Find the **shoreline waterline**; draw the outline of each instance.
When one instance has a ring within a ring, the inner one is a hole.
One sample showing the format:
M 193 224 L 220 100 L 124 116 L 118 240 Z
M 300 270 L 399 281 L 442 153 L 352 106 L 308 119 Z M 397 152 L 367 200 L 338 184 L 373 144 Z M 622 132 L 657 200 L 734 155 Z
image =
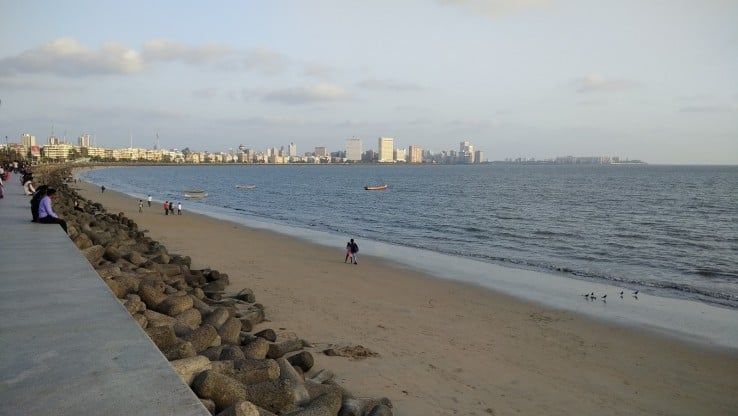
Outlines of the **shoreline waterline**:
M 209 198 L 185 201 L 185 205 L 275 223 L 412 247 L 509 267 L 563 275 L 575 279 L 609 284 L 661 296 L 689 299 L 738 309 L 738 255 L 731 248 L 738 240 L 738 202 L 728 197 L 738 185 L 737 169 L 647 167 L 632 169 L 576 167 L 381 167 L 320 166 L 290 168 L 241 166 L 141 167 L 96 170 L 84 173 L 89 180 L 138 196 L 147 191 L 164 200 L 181 200 L 183 189 L 207 188 Z M 394 184 L 388 191 L 380 193 L 364 192 L 363 185 L 380 181 Z M 242 192 L 237 185 L 248 182 L 259 188 Z
M 511 267 L 409 247 L 360 238 L 361 256 L 368 256 L 442 280 L 459 282 L 485 288 L 513 298 L 623 326 L 651 332 L 710 347 L 738 349 L 738 310 L 693 300 L 650 295 L 641 291 L 636 298 L 631 291 L 618 286 L 572 278 L 565 275 Z M 211 218 L 251 228 L 258 229 L 326 247 L 336 248 L 339 257 L 347 237 L 320 230 L 315 230 L 268 222 L 245 215 L 235 215 L 227 210 L 214 207 L 203 208 L 197 204 L 189 204 L 185 209 Z M 146 195 L 122 193 L 134 201 Z M 595 301 L 581 295 L 595 292 Z

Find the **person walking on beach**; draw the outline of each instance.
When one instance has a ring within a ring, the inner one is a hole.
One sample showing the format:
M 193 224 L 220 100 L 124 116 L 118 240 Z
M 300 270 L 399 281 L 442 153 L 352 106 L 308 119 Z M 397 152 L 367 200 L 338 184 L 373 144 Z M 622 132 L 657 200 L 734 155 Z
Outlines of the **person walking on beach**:
M 181 202 L 178 202 L 177 206 L 178 214 L 178 215 L 182 215 L 182 206 Z
M 350 245 L 351 256 L 353 260 L 353 264 L 358 265 L 357 256 L 358 251 L 359 253 L 359 248 L 357 243 L 352 238 L 349 243 Z
M 143 205 L 143 201 L 141 200 L 139 200 L 139 211 L 137 212 L 142 213 Z
M 165 215 L 168 215 L 169 213 L 169 201 L 165 201 L 164 205 L 164 209 Z
M 147 199 L 148 205 L 148 207 L 151 207 L 152 197 L 151 195 L 148 195 Z
M 170 213 L 173 217 L 174 213 L 174 202 L 170 202 L 169 207 Z
M 346 245 L 346 252 L 345 259 L 344 263 L 350 262 L 351 263 L 353 262 L 353 258 L 351 248 L 352 250 L 351 241 L 348 241 Z
M 106 188 L 103 184 L 101 187 L 101 193 L 104 193 L 106 189 Z

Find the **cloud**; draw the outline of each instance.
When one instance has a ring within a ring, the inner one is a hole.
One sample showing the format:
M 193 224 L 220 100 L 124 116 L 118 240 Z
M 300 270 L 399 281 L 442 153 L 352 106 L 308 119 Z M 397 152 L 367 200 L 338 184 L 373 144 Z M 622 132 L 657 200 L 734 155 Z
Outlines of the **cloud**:
M 217 65 L 221 69 L 241 71 L 246 70 L 254 70 L 269 74 L 281 72 L 288 66 L 290 60 L 277 52 L 261 48 L 249 50 L 238 50 L 223 44 L 215 43 L 200 45 L 192 45 L 182 42 L 164 39 L 151 40 L 144 43 L 140 52 L 119 43 L 106 43 L 96 50 L 81 44 L 73 38 L 60 38 L 13 56 L 0 59 L 0 74 L 35 73 L 46 73 L 71 77 L 79 77 L 97 75 L 131 75 L 140 73 L 160 63 L 180 62 L 189 65 Z
M 143 56 L 147 62 L 170 62 L 179 61 L 187 64 L 196 65 L 215 63 L 219 65 L 224 69 L 237 71 L 244 70 L 255 70 L 267 73 L 277 73 L 282 71 L 287 67 L 289 60 L 277 52 L 263 48 L 258 48 L 250 50 L 236 50 L 226 45 L 215 43 L 200 45 L 191 45 L 181 42 L 169 40 L 154 40 L 144 43 Z
M 304 71 L 305 75 L 316 78 L 323 79 L 328 79 L 335 78 L 340 71 L 335 68 L 323 65 L 317 64 L 307 64 Z
M 713 100 L 715 97 L 709 94 L 694 94 L 696 95 L 692 95 L 680 96 L 676 97 L 676 100 L 683 102 L 687 102 L 706 101 Z
M 245 67 L 249 69 L 256 69 L 268 73 L 272 73 L 281 72 L 287 65 L 287 59 L 282 55 L 276 52 L 266 49 L 257 49 L 247 53 L 242 61 Z
M 315 84 L 317 85 L 299 88 L 291 88 L 272 91 L 262 94 L 262 98 L 266 101 L 272 101 L 290 104 L 307 104 L 317 102 L 344 101 L 351 99 L 351 94 L 341 86 L 330 84 Z
M 449 128 L 460 129 L 478 130 L 482 129 L 483 130 L 492 128 L 498 125 L 497 121 L 493 119 L 476 119 L 464 120 L 454 119 L 454 120 L 445 121 L 444 125 Z
M 97 50 L 90 49 L 71 38 L 60 38 L 12 57 L 0 58 L 0 73 L 50 73 L 67 76 L 106 75 L 111 74 L 133 74 L 141 72 L 144 68 L 144 63 L 139 53 L 119 43 L 108 42 L 104 44 Z
M 75 85 L 64 85 L 57 83 L 43 81 L 32 79 L 24 79 L 16 77 L 9 78 L 7 77 L 0 77 L 0 88 L 7 90 L 36 91 L 42 91 L 46 92 L 59 91 L 63 92 L 78 91 L 84 90 L 83 86 Z
M 161 61 L 165 62 L 180 61 L 190 64 L 201 64 L 208 63 L 233 53 L 233 49 L 225 45 L 214 43 L 202 45 L 191 45 L 181 42 L 163 39 L 146 41 L 143 47 L 142 54 L 146 62 L 154 62 Z
M 724 113 L 736 111 L 738 107 L 731 99 L 729 96 L 719 96 L 707 94 L 696 94 L 698 95 L 680 96 L 675 98 L 680 107 L 678 111 L 681 113 Z
M 404 83 L 390 80 L 367 79 L 357 84 L 361 87 L 372 90 L 385 90 L 402 92 L 405 91 L 419 91 L 425 89 L 417 84 L 408 83 Z
M 592 74 L 583 78 L 575 80 L 573 84 L 578 93 L 585 93 L 607 91 L 619 91 L 632 89 L 638 86 L 638 82 L 621 79 L 608 79 L 598 74 Z
M 231 71 L 258 71 L 267 74 L 276 74 L 284 71 L 289 66 L 289 59 L 280 53 L 264 48 L 259 48 L 247 51 L 240 51 L 234 54 L 222 63 L 222 68 Z
M 438 3 L 444 6 L 449 6 L 456 7 L 473 14 L 491 18 L 498 18 L 502 16 L 538 9 L 547 8 L 550 4 L 550 0 L 437 0 Z
M 679 112 L 684 113 L 723 113 L 732 112 L 736 111 L 736 107 L 728 105 L 691 105 L 679 109 Z
M 192 95 L 194 98 L 203 99 L 207 99 L 212 98 L 216 96 L 218 92 L 218 89 L 214 87 L 209 87 L 207 88 L 198 89 L 193 91 L 192 90 Z

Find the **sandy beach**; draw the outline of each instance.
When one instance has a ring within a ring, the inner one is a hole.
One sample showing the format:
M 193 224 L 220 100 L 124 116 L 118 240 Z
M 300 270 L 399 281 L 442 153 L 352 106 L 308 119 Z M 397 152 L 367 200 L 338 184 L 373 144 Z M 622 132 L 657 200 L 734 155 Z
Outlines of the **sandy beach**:
M 258 302 L 264 304 L 268 320 L 256 329 L 273 328 L 282 338 L 299 337 L 312 343 L 317 368 L 334 371 L 337 381 L 358 396 L 391 398 L 395 415 L 636 415 L 734 415 L 738 406 L 738 351 L 710 348 L 630 328 L 624 328 L 571 313 L 543 307 L 471 285 L 447 281 L 390 264 L 362 250 L 359 265 L 344 264 L 344 247 L 329 248 L 286 236 L 190 213 L 185 205 L 183 215 L 165 216 L 161 203 L 155 203 L 138 213 L 138 200 L 108 189 L 102 194 L 97 186 L 80 182 L 72 186 L 84 197 L 102 203 L 109 212 L 123 212 L 173 253 L 191 256 L 194 268 L 211 267 L 229 275 L 233 293 L 244 287 L 253 289 Z M 326 348 L 361 345 L 379 356 L 360 359 L 326 356 L 319 352 Z

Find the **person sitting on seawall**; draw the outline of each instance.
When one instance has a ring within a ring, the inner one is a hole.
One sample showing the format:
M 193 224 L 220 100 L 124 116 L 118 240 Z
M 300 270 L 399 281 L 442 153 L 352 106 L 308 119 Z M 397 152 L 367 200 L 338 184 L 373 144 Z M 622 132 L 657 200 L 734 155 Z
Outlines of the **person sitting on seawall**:
M 46 194 L 48 187 L 47 185 L 42 185 L 38 187 L 31 200 L 31 204 L 32 222 L 38 222 L 40 201 Z
M 33 178 L 31 175 L 31 177 L 27 179 L 23 185 L 25 193 L 28 197 L 34 194 L 36 190 L 33 184 Z
M 57 198 L 56 189 L 50 188 L 46 191 L 46 195 L 40 201 L 38 213 L 38 222 L 48 224 L 59 224 L 67 234 L 67 225 L 65 220 L 59 218 L 52 208 L 52 200 Z

